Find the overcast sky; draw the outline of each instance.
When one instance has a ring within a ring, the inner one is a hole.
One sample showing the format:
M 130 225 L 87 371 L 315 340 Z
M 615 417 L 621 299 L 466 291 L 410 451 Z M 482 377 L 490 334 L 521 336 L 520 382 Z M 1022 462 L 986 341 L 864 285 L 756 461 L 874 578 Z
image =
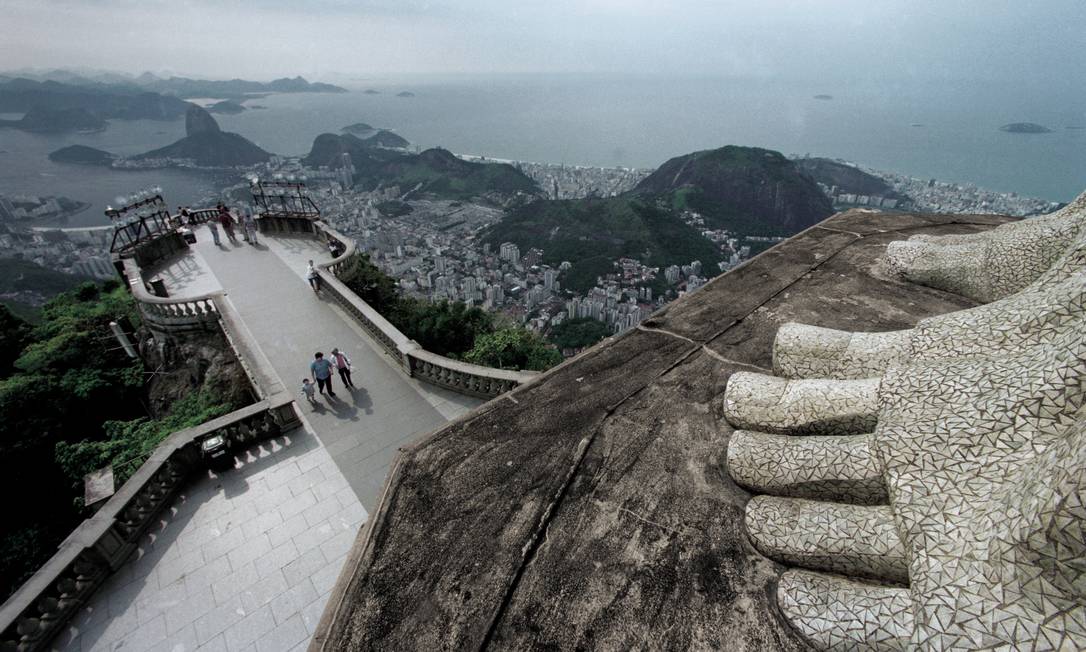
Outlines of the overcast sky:
M 418 73 L 599 72 L 809 78 L 1029 79 L 1080 84 L 1086 77 L 1086 0 L 675 0 L 4 0 L 0 63 L 5 69 L 79 66 L 135 72 L 146 70 L 220 78 L 237 76 L 262 80 L 285 75 L 366 77 Z

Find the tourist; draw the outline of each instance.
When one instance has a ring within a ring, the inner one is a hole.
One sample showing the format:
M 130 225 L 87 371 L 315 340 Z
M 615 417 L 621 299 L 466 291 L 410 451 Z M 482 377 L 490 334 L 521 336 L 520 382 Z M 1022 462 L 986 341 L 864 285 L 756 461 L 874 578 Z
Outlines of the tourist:
M 208 228 L 211 233 L 213 241 L 216 246 L 221 246 L 220 236 L 218 227 L 215 220 L 208 220 L 207 224 Z
M 355 388 L 351 378 L 351 361 L 346 355 L 337 348 L 333 348 L 331 352 L 332 362 L 335 368 L 338 372 L 343 383 L 346 387 Z
M 219 213 L 218 218 L 220 223 L 227 236 L 232 243 L 237 244 L 237 242 L 234 230 L 234 220 L 229 211 L 221 202 L 218 206 Z
M 321 287 L 321 279 L 315 267 L 313 260 L 309 260 L 306 271 L 306 278 L 309 283 L 315 292 L 319 294 Z
M 344 248 L 342 246 L 337 240 L 329 238 L 328 245 L 331 255 L 333 259 L 338 258 L 344 252 Z
M 249 208 L 244 208 L 242 211 L 242 219 L 246 241 L 254 245 L 257 245 L 257 227 L 252 212 Z
M 310 366 L 312 378 L 316 381 L 320 393 L 324 395 L 326 387 L 330 397 L 336 397 L 332 387 L 332 373 L 333 367 L 332 363 L 324 358 L 322 352 L 316 352 L 313 361 Z
M 314 392 L 315 392 L 315 386 L 309 378 L 304 378 L 302 382 L 302 391 L 309 403 L 314 404 L 316 403 Z

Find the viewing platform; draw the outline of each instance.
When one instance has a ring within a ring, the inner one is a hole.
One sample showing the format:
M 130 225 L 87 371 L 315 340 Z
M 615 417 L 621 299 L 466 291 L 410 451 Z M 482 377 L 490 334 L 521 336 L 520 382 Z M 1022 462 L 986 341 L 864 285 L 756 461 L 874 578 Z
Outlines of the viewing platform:
M 364 524 L 400 447 L 483 404 L 481 400 L 408 377 L 327 292 L 316 294 L 305 279 L 306 262 L 326 263 L 332 259 L 325 242 L 311 234 L 259 235 L 257 245 L 221 236 L 221 245 L 214 244 L 207 226 L 196 226 L 196 244 L 141 272 L 145 281 L 162 281 L 169 296 L 188 299 L 211 296 L 237 314 L 238 322 L 229 326 L 257 344 L 275 382 L 294 395 L 301 426 L 239 454 L 237 468 L 217 474 L 205 473 L 180 491 L 159 522 L 142 539 L 135 556 L 104 584 L 53 645 L 65 650 L 133 649 L 138 650 L 285 650 L 306 648 L 360 525 Z M 318 395 L 315 406 L 306 402 L 300 390 L 316 350 L 328 354 L 334 346 L 345 352 L 352 361 L 353 390 L 332 379 L 336 398 Z

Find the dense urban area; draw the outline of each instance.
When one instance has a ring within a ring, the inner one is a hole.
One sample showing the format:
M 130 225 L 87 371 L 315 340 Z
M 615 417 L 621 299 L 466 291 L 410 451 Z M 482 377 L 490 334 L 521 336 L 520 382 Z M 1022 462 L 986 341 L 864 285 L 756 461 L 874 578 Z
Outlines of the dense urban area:
M 245 171 L 245 177 L 304 179 L 325 220 L 357 243 L 386 274 L 395 278 L 404 294 L 434 301 L 461 301 L 505 316 L 537 333 L 545 333 L 565 320 L 587 317 L 604 323 L 612 334 L 630 329 L 667 302 L 703 285 L 708 279 L 735 266 L 755 254 L 783 238 L 738 236 L 722 229 L 707 229 L 697 212 L 684 211 L 681 218 L 721 249 L 723 262 L 709 266 L 697 260 L 681 261 L 663 268 L 651 267 L 634 258 L 622 258 L 585 293 L 562 288 L 562 278 L 571 263 L 543 264 L 544 252 L 536 248 L 523 251 L 512 242 L 493 247 L 477 238 L 481 230 L 503 219 L 504 209 L 493 204 L 412 197 L 412 189 L 390 186 L 367 192 L 353 188 L 353 166 L 347 153 L 335 167 L 306 168 L 301 159 L 276 156 Z M 71 200 L 50 197 L 0 196 L 0 257 L 19 257 L 52 269 L 104 280 L 115 274 L 107 256 L 113 230 L 109 227 L 62 229 L 29 226 L 33 218 L 79 207 Z M 970 184 L 956 184 L 864 169 L 885 182 L 894 197 L 845 193 L 835 186 L 819 185 L 838 208 L 863 207 L 885 210 L 914 209 L 920 211 L 1028 215 L 1053 210 L 1055 202 L 978 188 Z M 463 157 L 478 162 L 510 163 L 535 181 L 548 199 L 612 197 L 629 190 L 653 171 L 644 169 L 586 167 Z M 210 205 L 223 198 L 242 211 L 249 200 L 247 180 L 205 201 Z M 33 302 L 34 297 L 4 297 Z M 161 165 L 161 161 L 142 161 L 143 165 Z

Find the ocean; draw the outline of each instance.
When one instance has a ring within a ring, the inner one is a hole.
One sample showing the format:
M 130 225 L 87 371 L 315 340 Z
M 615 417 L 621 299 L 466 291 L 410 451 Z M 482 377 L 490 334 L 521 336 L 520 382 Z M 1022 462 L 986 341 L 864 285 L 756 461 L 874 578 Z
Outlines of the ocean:
M 768 81 L 755 79 L 574 76 L 521 76 L 352 80 L 347 94 L 280 94 L 249 101 L 267 108 L 216 117 L 223 129 L 238 132 L 268 150 L 285 155 L 306 154 L 315 136 L 357 122 L 394 130 L 419 147 L 442 146 L 455 152 L 507 159 L 595 166 L 655 167 L 675 155 L 732 144 L 766 147 L 788 154 L 840 158 L 878 169 L 1067 202 L 1086 188 L 1086 130 L 1066 128 L 1086 126 L 1086 87 L 1038 88 L 1007 83 L 883 81 L 865 84 Z M 92 203 L 92 208 L 68 220 L 70 226 L 105 224 L 102 212 L 114 196 L 152 185 L 162 186 L 171 205 L 194 203 L 232 177 L 179 170 L 123 171 L 51 163 L 45 155 L 61 146 L 78 143 L 127 155 L 162 146 L 184 136 L 184 122 L 116 121 L 99 134 L 37 135 L 0 129 L 0 194 L 57 194 Z M 1004 123 L 1029 121 L 1052 128 L 1049 134 L 1011 134 L 998 130 Z

